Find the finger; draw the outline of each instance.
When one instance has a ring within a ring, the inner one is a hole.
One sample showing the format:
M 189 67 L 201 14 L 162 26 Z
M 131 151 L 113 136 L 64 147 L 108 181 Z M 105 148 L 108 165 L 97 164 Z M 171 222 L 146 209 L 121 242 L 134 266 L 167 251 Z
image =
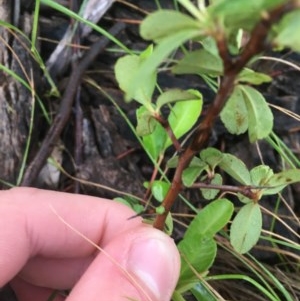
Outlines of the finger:
M 81 258 L 71 258 L 57 259 L 49 258 L 37 257 L 30 259 L 18 274 L 18 276 L 26 280 L 26 282 L 34 284 L 36 286 L 45 287 L 49 287 L 62 290 L 72 288 L 79 279 L 94 259 L 96 255 L 96 253 L 90 256 Z
M 33 285 L 17 277 L 16 278 L 12 280 L 10 284 L 16 295 L 18 301 L 39 301 L 44 300 L 61 301 L 65 300 L 65 297 L 64 297 L 59 293 L 47 288 L 39 287 Z
M 94 253 L 95 248 L 60 220 L 51 208 L 55 210 L 60 217 L 85 236 L 103 247 L 123 232 L 142 224 L 140 218 L 127 220 L 133 214 L 132 210 L 121 204 L 99 198 L 26 188 L 17 188 L 0 192 L 0 271 L 0 287 L 12 279 L 25 264 L 29 258 L 36 256 L 58 258 L 63 258 L 67 257 L 74 258 L 89 256 Z
M 114 239 L 110 244 L 106 246 L 105 251 L 99 254 L 76 285 L 69 296 L 68 301 L 82 301 L 105 300 L 116 301 L 125 300 L 154 301 L 169 301 L 179 276 L 180 264 L 179 254 L 173 240 L 160 231 L 152 228 L 139 228 L 136 230 L 131 230 Z

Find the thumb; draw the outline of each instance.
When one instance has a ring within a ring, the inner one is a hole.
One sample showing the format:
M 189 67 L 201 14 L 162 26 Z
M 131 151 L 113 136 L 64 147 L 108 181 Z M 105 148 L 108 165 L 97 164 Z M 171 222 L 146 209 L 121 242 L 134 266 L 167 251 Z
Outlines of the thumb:
M 178 251 L 173 240 L 160 231 L 152 228 L 143 226 L 129 232 L 125 233 L 115 239 L 98 255 L 72 291 L 68 299 L 69 301 L 86 300 L 103 300 L 118 301 L 123 300 L 146 301 L 169 301 L 175 288 L 179 276 L 180 264 L 180 259 Z

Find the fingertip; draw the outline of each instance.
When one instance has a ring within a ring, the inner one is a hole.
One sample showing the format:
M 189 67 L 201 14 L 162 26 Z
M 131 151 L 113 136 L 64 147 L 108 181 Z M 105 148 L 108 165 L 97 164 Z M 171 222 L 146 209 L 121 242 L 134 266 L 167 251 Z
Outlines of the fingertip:
M 75 287 L 70 296 L 70 301 L 85 300 L 94 300 L 100 296 L 102 300 L 118 301 L 123 300 L 156 301 L 169 301 L 175 288 L 179 276 L 180 264 L 180 259 L 178 251 L 173 240 L 161 232 L 152 228 L 143 226 L 127 233 L 124 233 L 109 244 L 105 250 L 98 255 L 85 274 Z
M 128 272 L 132 273 L 140 283 L 144 286 L 155 296 L 155 300 L 170 300 L 171 297 L 176 285 L 179 276 L 180 266 L 180 256 L 173 240 L 162 232 L 155 229 L 146 229 L 140 233 L 133 242 L 129 250 L 128 257 L 126 265 Z

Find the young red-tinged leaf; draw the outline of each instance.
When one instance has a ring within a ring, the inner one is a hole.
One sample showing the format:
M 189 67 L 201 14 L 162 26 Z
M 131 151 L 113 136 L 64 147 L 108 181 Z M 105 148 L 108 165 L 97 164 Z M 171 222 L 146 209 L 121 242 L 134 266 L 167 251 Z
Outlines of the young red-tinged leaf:
M 241 254 L 248 252 L 257 242 L 260 236 L 261 231 L 262 227 L 262 216 L 260 208 L 258 204 L 251 202 L 242 207 L 234 219 L 231 226 L 230 233 L 230 241 L 235 250 Z
M 247 168 L 245 164 L 239 159 L 236 157 L 230 154 L 223 154 L 223 158 L 221 162 L 217 165 L 222 169 L 228 174 L 240 183 L 244 185 L 251 185 L 251 180 L 250 173 Z
M 202 99 L 197 99 L 195 100 L 181 101 L 176 103 L 172 108 L 169 116 L 168 121 L 173 132 L 176 138 L 178 139 L 181 137 L 191 129 L 198 119 L 200 115 L 203 103 Z M 172 143 L 168 136 L 164 149 L 168 148 Z
M 273 116 L 272 112 L 262 94 L 255 89 L 249 86 L 240 85 L 240 89 L 241 89 L 244 97 L 244 101 L 246 105 L 248 113 L 248 126 L 249 126 L 248 130 L 249 138 L 250 142 L 254 142 L 260 139 L 266 138 L 271 132 L 273 127 Z
M 164 105 L 170 103 L 180 101 L 182 101 L 200 99 L 202 100 L 202 96 L 201 93 L 195 90 L 187 90 L 175 89 L 171 89 L 163 93 L 157 98 L 156 104 L 158 111 Z
M 187 53 L 182 60 L 181 60 L 172 68 L 172 72 L 176 74 L 204 74 L 212 76 L 218 76 L 222 74 L 223 70 L 223 65 L 222 61 L 220 57 L 213 54 L 204 49 L 200 49 L 192 52 Z
M 239 86 L 235 86 L 234 90 L 225 105 L 220 115 L 221 119 L 225 126 L 228 131 L 232 134 L 236 134 L 238 135 L 246 132 L 248 128 L 248 111 L 244 100 L 244 96 Z
M 174 34 L 176 32 L 189 29 L 196 30 L 200 29 L 199 23 L 195 20 L 187 15 L 174 10 L 159 10 L 147 16 L 143 21 L 140 27 L 140 36 L 146 40 L 151 40 L 158 41 L 164 38 Z

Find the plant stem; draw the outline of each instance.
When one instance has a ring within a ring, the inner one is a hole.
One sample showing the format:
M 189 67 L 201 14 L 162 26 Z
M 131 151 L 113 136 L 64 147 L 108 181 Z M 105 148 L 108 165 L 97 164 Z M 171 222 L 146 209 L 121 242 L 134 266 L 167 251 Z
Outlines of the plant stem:
M 227 192 L 239 193 L 250 199 L 256 199 L 257 197 L 257 193 L 254 191 L 252 191 L 253 188 L 253 190 L 257 189 L 257 190 L 262 189 L 264 188 L 252 186 L 240 186 L 222 185 L 218 185 L 203 183 L 195 183 L 195 184 L 188 188 L 207 189 L 215 189 Z
M 164 128 L 172 142 L 172 143 L 178 153 L 179 152 L 181 151 L 181 146 L 179 142 L 175 136 L 175 135 L 168 121 L 169 120 L 164 119 L 161 115 L 158 115 L 154 117 L 161 125 Z
M 272 25 L 276 22 L 286 13 L 292 10 L 297 5 L 292 0 L 274 9 L 268 13 L 267 17 L 263 17 L 259 23 L 254 27 L 249 40 L 245 46 L 243 51 L 238 57 L 232 57 L 228 49 L 225 34 L 219 27 L 215 29 L 214 37 L 217 43 L 220 56 L 222 58 L 224 67 L 224 75 L 221 80 L 220 86 L 213 102 L 209 108 L 207 114 L 202 122 L 198 126 L 191 143 L 179 158 L 178 165 L 175 172 L 171 186 L 162 204 L 165 208 L 165 212 L 156 216 L 153 226 L 158 229 L 163 230 L 166 218 L 171 208 L 182 188 L 182 174 L 184 170 L 190 163 L 193 157 L 205 147 L 209 139 L 214 123 L 224 106 L 234 87 L 236 77 L 239 73 L 246 65 L 250 59 L 264 50 L 268 49 L 267 38 L 269 32 Z

